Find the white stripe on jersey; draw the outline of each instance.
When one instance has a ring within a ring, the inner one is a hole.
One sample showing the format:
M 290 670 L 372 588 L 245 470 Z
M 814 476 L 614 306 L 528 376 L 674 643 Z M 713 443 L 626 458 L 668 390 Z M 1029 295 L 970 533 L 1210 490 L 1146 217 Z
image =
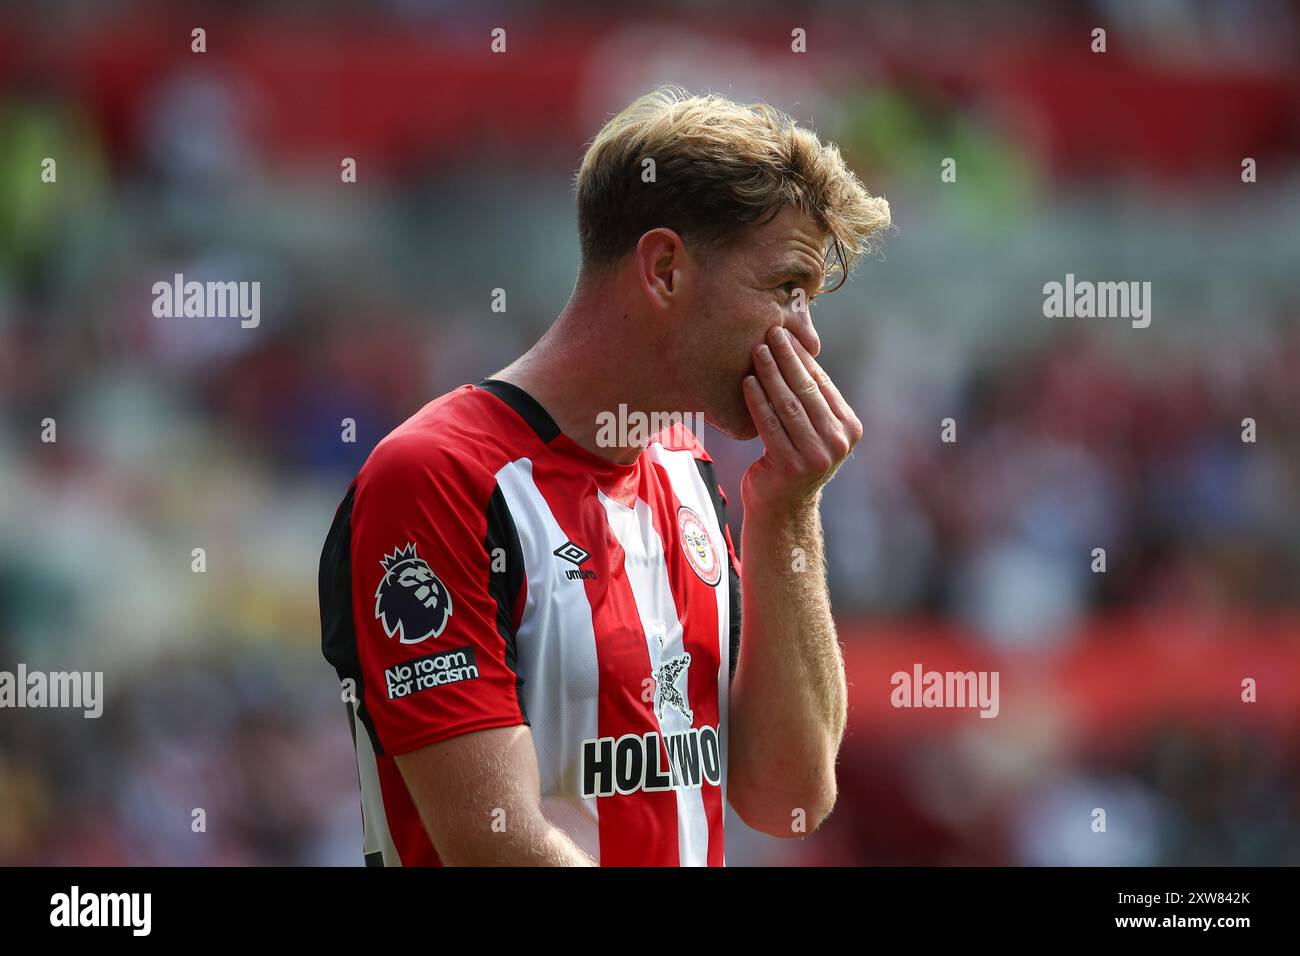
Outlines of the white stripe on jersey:
M 643 628 L 651 665 L 650 677 L 657 672 L 662 660 L 684 654 L 683 629 L 679 621 L 668 575 L 662 540 L 654 527 L 652 512 L 648 504 L 638 498 L 631 509 L 598 492 L 607 514 L 611 530 L 625 553 L 624 571 L 630 584 Z M 701 788 L 676 789 L 680 866 L 707 866 L 709 830 Z M 692 723 L 674 707 L 666 705 L 658 718 L 660 741 L 667 735 L 689 731 Z M 690 666 L 683 676 L 685 696 L 689 708 Z
M 351 701 L 348 706 L 352 707 L 364 828 L 363 854 L 368 855 L 376 851 L 382 851 L 383 866 L 390 867 L 402 866 L 401 861 L 391 836 L 383 803 L 376 758 L 368 732 L 357 713 L 357 704 Z
M 516 637 L 518 674 L 525 675 L 523 693 L 525 710 L 531 726 L 540 775 L 541 811 L 547 820 L 566 833 L 599 864 L 600 848 L 597 798 L 581 798 L 580 764 L 575 743 L 599 736 L 599 672 L 591 607 L 582 582 L 562 579 L 554 551 L 569 541 L 533 479 L 531 459 L 521 458 L 504 465 L 495 476 L 518 532 L 526 578 L 526 602 Z M 559 587 L 567 584 L 582 595 L 556 593 Z
M 730 662 L 729 579 L 727 542 L 713 505 L 710 492 L 700 474 L 693 455 L 689 450 L 669 451 L 656 441 L 646 451 L 650 458 L 664 467 L 674 492 L 681 504 L 691 508 L 704 522 L 716 552 L 723 564 L 722 576 L 716 589 L 719 653 L 719 669 L 717 681 L 719 724 L 718 731 L 720 753 L 722 808 L 725 815 L 726 803 L 729 707 Z

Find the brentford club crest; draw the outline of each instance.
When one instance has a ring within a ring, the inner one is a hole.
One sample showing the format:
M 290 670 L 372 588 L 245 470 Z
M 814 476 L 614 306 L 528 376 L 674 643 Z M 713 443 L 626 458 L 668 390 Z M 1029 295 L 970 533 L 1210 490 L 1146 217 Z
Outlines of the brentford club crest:
M 683 551 L 694 572 L 707 584 L 715 587 L 721 579 L 721 562 L 711 539 L 701 518 L 689 507 L 683 506 L 678 509 L 677 520 L 680 540 Z

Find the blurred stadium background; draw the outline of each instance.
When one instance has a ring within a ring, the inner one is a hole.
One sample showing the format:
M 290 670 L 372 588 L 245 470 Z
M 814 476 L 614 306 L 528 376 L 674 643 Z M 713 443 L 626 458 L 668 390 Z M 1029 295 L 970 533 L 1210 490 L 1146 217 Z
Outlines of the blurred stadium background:
M 578 256 L 570 185 L 583 145 L 609 113 L 661 82 L 776 104 L 839 143 L 870 189 L 890 199 L 898 229 L 846 287 L 816 306 L 826 365 L 867 424 L 867 436 L 825 495 L 831 587 L 852 686 L 837 811 L 804 840 L 774 841 L 728 821 L 730 864 L 1300 864 L 1300 8 L 1291 2 L 897 3 L 666 2 L 615 13 L 605 4 L 68 2 L 0 6 L 0 668 L 104 670 L 105 715 L 11 709 L 0 714 L 0 864 L 361 864 L 355 761 L 333 673 L 320 656 L 314 576 L 332 510 L 374 442 L 436 394 L 495 371 L 535 341 L 568 297 Z M 889 674 L 924 667 L 1001 671 L 1001 715 L 891 709 Z M 153 318 L 151 285 L 174 275 L 262 282 L 262 322 Z M 1153 322 L 1044 318 L 1042 285 L 1065 277 L 1153 282 Z M 704 435 L 737 507 L 739 477 L 759 448 Z M 958 421 L 958 443 L 939 443 L 939 419 Z M 507 53 L 489 53 L 491 28 L 507 29 Z M 341 158 L 357 159 L 358 183 L 340 183 Z M 45 156 L 58 158 L 58 184 L 39 181 Z M 1090 573 L 1092 548 L 1107 548 L 1108 573 Z M 1241 703 L 1241 678 L 1258 680 L 1259 702 Z M 207 30 L 207 54 L 190 53 L 190 29 Z M 1107 808 L 1108 833 L 1091 832 L 1091 809 Z M 1108 52 L 1090 53 L 1092 28 L 1106 28 Z M 58 442 L 40 442 L 43 418 L 57 419 Z M 807 54 L 790 52 L 793 28 L 807 30 Z M 508 289 L 508 312 L 489 310 L 495 287 Z M 207 573 L 191 572 L 192 548 L 207 549 Z M 1242 158 L 1256 159 L 1259 182 L 1242 183 Z M 340 442 L 342 418 L 356 418 L 357 442 Z M 1258 421 L 1258 442 L 1241 442 L 1242 418 Z M 939 181 L 943 158 L 957 159 L 957 182 Z M 194 807 L 207 810 L 207 833 L 190 832 Z

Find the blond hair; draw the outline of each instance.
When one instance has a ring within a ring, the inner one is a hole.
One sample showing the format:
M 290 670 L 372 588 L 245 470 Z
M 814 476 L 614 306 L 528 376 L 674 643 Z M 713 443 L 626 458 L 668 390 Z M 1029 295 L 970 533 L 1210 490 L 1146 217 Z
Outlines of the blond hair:
M 739 238 L 742 228 L 791 205 L 810 216 L 827 235 L 843 283 L 854 259 L 868 249 L 870 236 L 891 224 L 888 201 L 871 196 L 832 142 L 823 144 L 815 133 L 796 124 L 788 115 L 766 104 L 741 105 L 718 95 L 694 96 L 675 86 L 664 86 L 636 100 L 607 122 L 587 148 L 576 177 L 578 225 L 583 264 L 599 268 L 631 252 L 644 232 L 664 226 L 706 247 L 722 247 Z M 644 175 L 653 159 L 653 182 Z

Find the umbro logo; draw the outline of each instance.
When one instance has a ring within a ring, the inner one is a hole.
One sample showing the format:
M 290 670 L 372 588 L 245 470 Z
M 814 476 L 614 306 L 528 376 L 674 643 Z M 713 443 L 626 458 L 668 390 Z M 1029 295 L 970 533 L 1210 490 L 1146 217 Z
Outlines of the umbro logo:
M 557 556 L 575 565 L 580 565 L 590 558 L 590 554 L 569 540 L 562 545 L 553 552 Z
M 554 555 L 575 566 L 576 567 L 564 569 L 564 576 L 570 580 L 595 580 L 597 576 L 595 571 L 582 569 L 579 566 L 590 558 L 589 553 L 571 541 L 567 541 L 554 551 Z

